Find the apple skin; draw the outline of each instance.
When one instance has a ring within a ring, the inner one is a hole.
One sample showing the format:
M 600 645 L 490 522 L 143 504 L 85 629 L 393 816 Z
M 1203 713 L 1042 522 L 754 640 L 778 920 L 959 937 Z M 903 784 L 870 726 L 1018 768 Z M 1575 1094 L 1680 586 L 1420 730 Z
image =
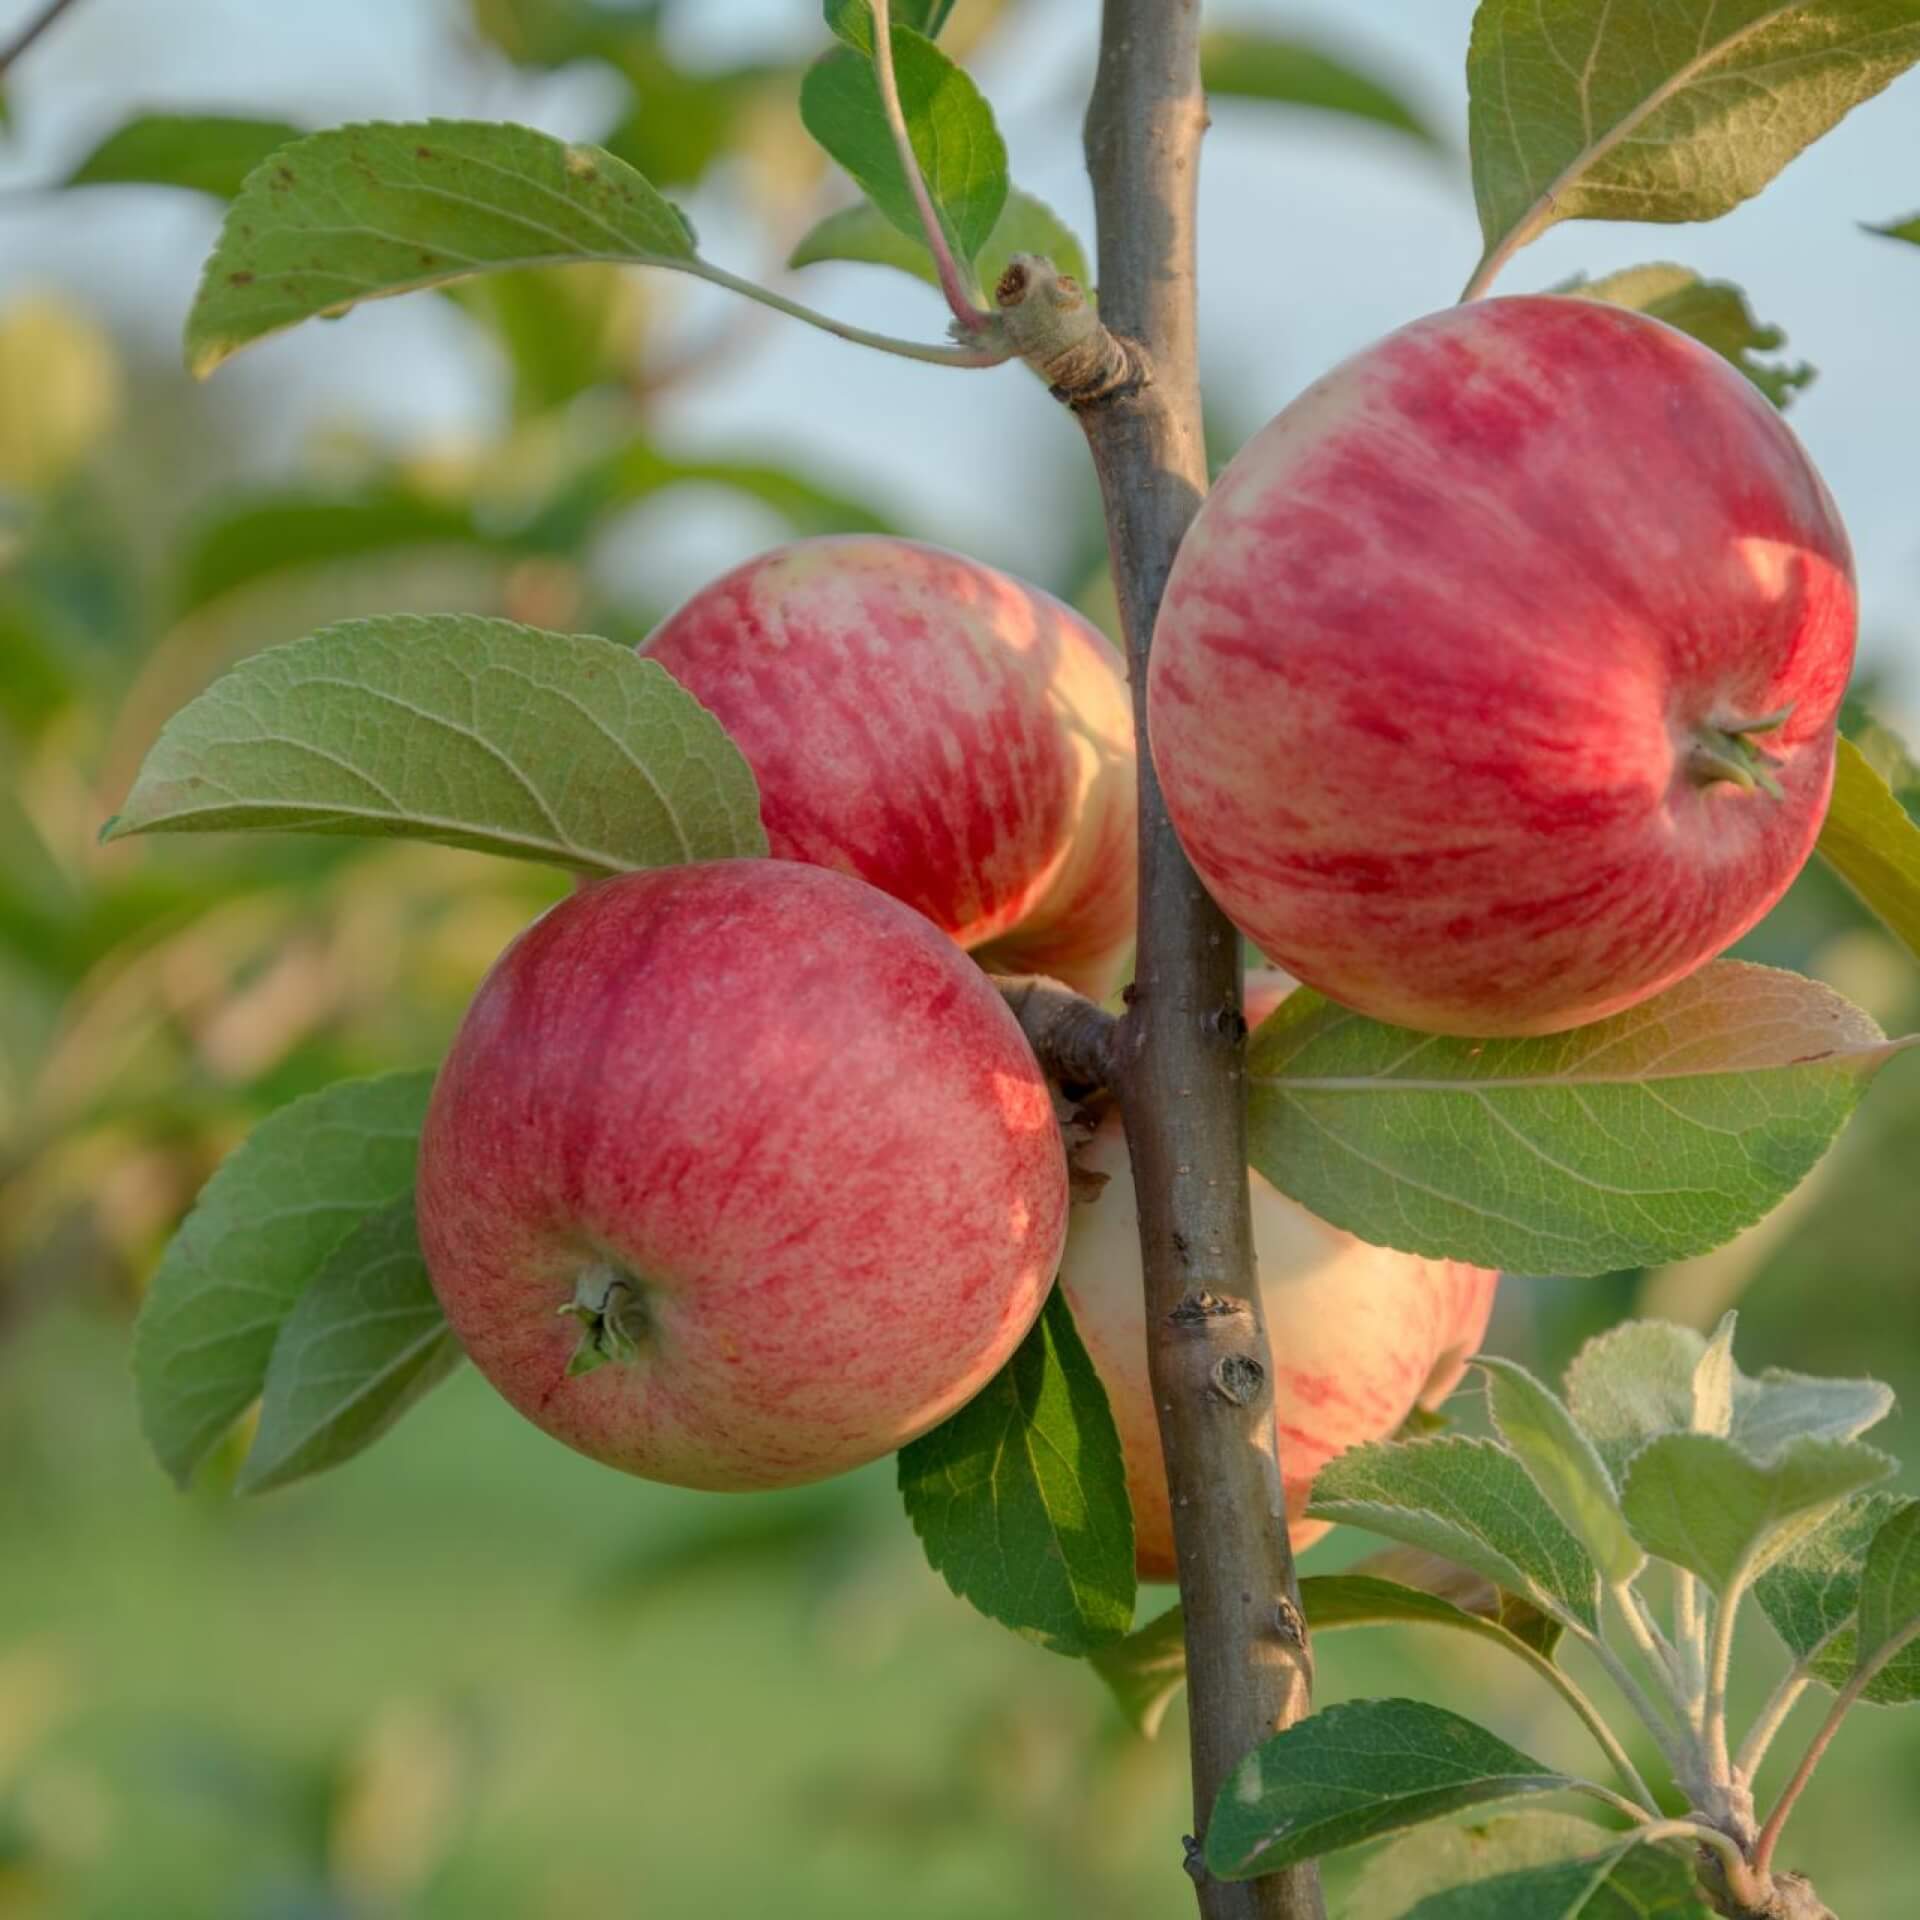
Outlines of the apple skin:
M 1068 1173 L 1046 1083 L 1012 1015 L 976 965 L 925 919 L 858 880 L 796 863 L 743 859 L 631 874 L 597 883 L 557 904 L 507 948 L 477 992 L 435 1085 L 421 1145 L 417 1192 L 421 1239 L 434 1287 L 454 1331 L 483 1374 L 525 1417 L 584 1455 L 648 1478 L 708 1490 L 786 1486 L 837 1474 L 894 1450 L 946 1417 L 986 1384 L 1020 1342 L 1048 1294 L 1065 1230 Z M 621 1276 L 635 1355 L 569 1374 L 584 1328 L 564 1310 Z
M 1421 1030 L 1487 1036 L 1556 1032 L 1624 1009 L 1685 977 L 1751 927 L 1790 884 L 1814 845 L 1832 785 L 1835 721 L 1855 648 L 1856 604 L 1848 540 L 1820 477 L 1779 415 L 1720 357 L 1666 324 L 1582 298 L 1500 298 L 1432 315 L 1395 332 L 1310 386 L 1239 453 L 1203 506 L 1179 553 L 1154 637 L 1148 695 L 1151 749 L 1177 833 L 1207 888 L 1266 956 L 1348 1007 Z M 1727 745 L 1773 777 L 1781 796 L 1702 776 L 1698 752 Z M 1700 731 L 1761 722 L 1790 706 L 1784 725 L 1731 743 Z
M 1095 628 L 1050 596 L 988 567 L 931 546 L 880 536 L 831 536 L 779 546 L 720 577 L 672 614 L 641 646 L 723 722 L 757 776 L 773 855 L 849 872 L 912 906 L 999 970 L 1044 972 L 1100 999 L 1117 985 L 1134 940 L 1137 782 L 1132 711 L 1121 657 Z
M 1273 1357 L 1276 1428 L 1292 1540 L 1296 1552 L 1324 1535 L 1328 1524 L 1303 1518 L 1314 1475 L 1326 1462 L 1353 1445 L 1392 1436 L 1416 1407 L 1434 1408 L 1454 1390 L 1481 1341 L 1493 1307 L 1498 1273 L 1373 1247 L 1317 1219 L 1254 1172 L 1250 1174 L 1255 1251 Z M 1111 1107 L 1074 1159 L 1079 1170 L 1107 1176 L 1104 1187 L 1073 1207 L 1059 1279 L 1084 1343 L 1105 1385 L 1122 1443 L 1134 1516 L 1137 1570 L 1144 1580 L 1172 1580 L 1176 1570 L 1170 1506 L 1148 1369 L 1146 1321 L 1135 1194 L 1119 1112 Z M 1295 983 L 1277 972 L 1249 976 L 1245 1010 L 1256 1026 Z

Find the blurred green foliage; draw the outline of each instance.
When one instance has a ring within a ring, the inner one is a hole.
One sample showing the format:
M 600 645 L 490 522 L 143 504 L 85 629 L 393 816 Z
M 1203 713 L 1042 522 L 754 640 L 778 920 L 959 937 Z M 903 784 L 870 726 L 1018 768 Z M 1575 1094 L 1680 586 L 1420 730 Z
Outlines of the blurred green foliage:
M 486 445 L 392 449 L 343 429 L 271 484 L 239 483 L 252 424 L 226 400 L 139 360 L 72 296 L 0 287 L 0 1345 L 0 1915 L 9 1920 L 318 1920 L 913 1915 L 916 1920 L 1146 1920 L 1192 1910 L 1176 1847 L 1187 1800 L 1180 1712 L 1156 1745 L 1133 1740 L 1092 1676 L 997 1631 L 956 1603 L 922 1561 L 885 1467 L 803 1494 L 718 1500 L 632 1483 L 564 1453 L 463 1375 L 349 1471 L 254 1504 L 229 1500 L 230 1456 L 181 1499 L 137 1439 L 125 1333 L 158 1248 L 219 1157 L 266 1111 L 340 1076 L 432 1064 L 492 955 L 566 883 L 539 870 L 418 845 L 240 838 L 96 845 L 158 725 L 231 659 L 358 613 L 467 609 L 632 639 L 662 612 L 610 586 L 600 550 L 634 504 L 717 488 L 800 532 L 890 524 L 881 506 L 747 448 L 661 445 L 659 409 L 686 378 L 723 380 L 750 333 L 672 358 L 643 278 L 595 268 L 479 281 L 453 297 L 498 366 L 501 426 Z M 1804 1193 L 1732 1249 L 1666 1272 L 1508 1288 L 1493 1344 L 1552 1374 L 1586 1335 L 1637 1308 L 1704 1326 L 1737 1301 L 1749 1363 L 1878 1375 L 1920 1392 L 1920 1260 L 1911 1229 L 1920 1075 L 1890 1077 Z M 612 147 L 667 186 L 723 173 L 746 212 L 797 227 L 845 199 L 800 142 L 792 72 L 762 65 L 694 72 L 675 64 L 666 6 L 472 0 L 473 23 L 505 57 L 543 68 L 594 61 L 625 87 Z M 1796 1823 L 1795 1858 L 1850 1917 L 1906 1912 L 1920 1885 L 1920 1718 L 1865 1714 Z M 1475 1711 L 1534 1752 L 1578 1755 L 1580 1734 L 1495 1656 L 1372 1631 L 1337 1636 L 1320 1653 L 1322 1698 L 1402 1690 Z M 1823 975 L 1891 1025 L 1920 1023 L 1920 978 L 1836 883 L 1815 870 L 1740 951 Z M 1061 591 L 1102 607 L 1098 550 L 1068 533 Z M 942 43 L 964 52 L 999 10 L 962 0 Z M 1373 1544 L 1334 1536 L 1308 1563 L 1328 1571 Z M 1062 510 L 1094 527 L 1090 487 Z

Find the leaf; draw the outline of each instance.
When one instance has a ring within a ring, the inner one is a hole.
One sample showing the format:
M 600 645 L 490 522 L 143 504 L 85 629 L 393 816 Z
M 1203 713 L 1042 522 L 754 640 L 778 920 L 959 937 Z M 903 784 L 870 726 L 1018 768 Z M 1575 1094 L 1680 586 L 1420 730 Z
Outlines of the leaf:
M 920 237 L 903 234 L 874 207 L 864 203 L 825 217 L 802 239 L 787 262 L 790 268 L 837 260 L 893 267 L 937 286 L 939 278 L 930 253 Z M 1046 204 L 1018 189 L 1011 189 L 1001 215 L 974 263 L 978 279 L 989 288 L 999 280 L 1013 254 L 1024 253 L 1047 257 L 1059 271 L 1087 285 L 1090 275 L 1084 250 L 1076 236 Z
M 752 774 L 717 722 L 660 667 L 605 639 L 542 633 L 504 621 L 463 616 L 391 616 L 342 624 L 243 661 L 167 722 L 106 838 L 151 831 L 273 830 L 414 837 L 596 873 L 766 853 Z
M 1522 1273 L 1582 1276 L 1683 1259 L 1720 1245 L 1774 1207 L 1818 1162 L 1882 1064 L 1911 1041 L 1889 1043 L 1872 1020 L 1823 985 L 1774 969 L 1720 960 L 1638 1007 L 1593 1025 L 1545 1038 L 1479 1041 L 1422 1035 L 1367 1020 L 1303 989 L 1288 996 L 1255 1035 L 1249 1054 L 1251 1161 L 1261 1175 L 1323 1219 L 1378 1245 Z
M 923 36 L 897 25 L 892 33 L 896 80 L 913 150 L 942 226 L 959 258 L 970 261 L 982 252 L 1000 217 L 1008 192 L 1006 151 L 989 106 L 968 74 Z M 807 71 L 801 87 L 801 115 L 809 133 L 838 162 L 901 233 L 917 239 L 922 231 L 918 211 L 887 125 L 872 61 L 849 46 L 822 55 Z
M 217 1169 L 161 1258 L 135 1328 L 133 1363 L 143 1429 L 161 1463 L 182 1486 L 261 1391 L 278 1334 L 299 1297 L 338 1246 L 368 1217 L 411 1192 L 418 1137 L 433 1075 L 407 1073 L 337 1084 L 271 1114 Z
M 1248 1879 L 1473 1807 L 1530 1794 L 1563 1791 L 1577 1783 L 1460 1716 L 1421 1701 L 1393 1699 L 1349 1701 L 1323 1710 L 1270 1738 L 1248 1755 L 1222 1785 L 1207 1826 L 1205 1851 L 1208 1870 L 1225 1881 Z
M 1346 58 L 1285 36 L 1250 29 L 1212 31 L 1201 42 L 1202 85 L 1210 97 L 1237 98 L 1284 106 L 1298 106 L 1355 117 L 1409 136 L 1431 148 L 1445 145 L 1427 121 L 1391 86 Z
M 1610 1582 L 1631 1581 L 1644 1566 L 1645 1556 L 1625 1523 L 1611 1476 L 1592 1444 L 1554 1393 L 1515 1362 L 1483 1355 L 1474 1362 L 1487 1374 L 1489 1407 L 1497 1431 Z
M 1593 1632 L 1598 1627 L 1598 1577 L 1594 1564 L 1511 1451 L 1490 1441 L 1460 1435 L 1436 1439 L 1368 1444 L 1339 1455 L 1319 1471 L 1308 1510 L 1313 1517 L 1347 1522 L 1445 1557 Z
M 1761 325 L 1753 315 L 1743 291 L 1732 282 L 1704 279 L 1691 269 L 1669 263 L 1659 263 L 1617 271 L 1595 280 L 1576 280 L 1564 289 L 1579 296 L 1635 310 L 1679 328 L 1726 358 L 1777 407 L 1785 409 L 1795 392 L 1813 382 L 1816 370 L 1805 362 L 1770 362 L 1760 356 L 1774 353 L 1787 342 L 1779 327 Z
M 1712 1920 L 1713 1910 L 1706 1902 L 1692 1866 L 1669 1851 L 1644 1845 L 1631 1835 L 1610 1850 L 1583 1859 L 1520 1869 L 1428 1896 L 1407 1912 L 1403 1920 Z
M 1856 744 L 1844 736 L 1838 739 L 1833 794 L 1817 845 L 1821 856 L 1916 957 L 1920 957 L 1920 825 Z
M 1136 1592 L 1133 1529 L 1121 1447 L 1104 1390 L 1077 1332 L 1064 1296 L 1056 1287 L 1032 1331 L 997 1377 L 959 1413 L 899 1453 L 899 1482 L 907 1511 L 931 1564 L 957 1596 L 1016 1631 L 1059 1653 L 1083 1656 L 1128 1634 Z
M 872 11 L 868 0 L 824 0 L 823 10 L 827 26 L 834 34 L 861 52 L 871 55 L 874 43 Z M 890 21 L 894 28 L 909 28 L 931 40 L 936 38 L 952 12 L 956 0 L 895 0 L 890 9 Z
M 1920 13 L 1911 0 L 1721 0 L 1712 7 L 1674 7 L 1661 0 L 1565 0 L 1550 9 L 1533 0 L 1480 0 L 1468 58 L 1470 146 L 1475 193 L 1485 244 L 1477 285 L 1506 257 L 1562 219 L 1609 219 L 1667 223 L 1717 218 L 1756 193 L 1799 152 L 1920 57 Z
M 1648 1551 L 1702 1577 L 1729 1605 L 1751 1578 L 1850 1495 L 1887 1476 L 1897 1463 L 1862 1443 L 1803 1435 L 1790 1440 L 1760 1465 L 1731 1440 L 1708 1434 L 1678 1433 L 1654 1439 L 1634 1457 L 1624 1477 L 1621 1505 L 1635 1536 Z
M 1401 1582 L 1357 1571 L 1336 1575 L 1306 1576 L 1300 1582 L 1301 1606 L 1311 1633 L 1317 1636 L 1343 1628 L 1377 1625 L 1432 1625 L 1473 1633 L 1536 1666 L 1549 1655 L 1496 1617 L 1509 1597 L 1488 1586 L 1483 1591 L 1492 1597 L 1492 1611 L 1484 1611 Z M 1183 1610 L 1177 1604 L 1144 1626 L 1094 1653 L 1089 1662 L 1110 1688 L 1127 1720 L 1146 1738 L 1155 1737 L 1169 1705 L 1186 1683 L 1186 1663 Z
M 1692 1431 L 1695 1412 L 1695 1378 L 1708 1344 L 1698 1332 L 1657 1321 L 1634 1321 L 1592 1338 L 1575 1358 L 1567 1373 L 1567 1399 L 1572 1416 L 1591 1440 L 1618 1485 L 1633 1457 L 1651 1440 L 1665 1434 Z M 1753 1378 L 1733 1369 L 1731 1439 L 1748 1457 L 1764 1462 L 1797 1436 L 1849 1440 L 1884 1419 L 1895 1403 L 1891 1389 L 1876 1380 L 1823 1378 L 1770 1368 Z
M 1920 246 L 1920 212 L 1911 217 L 1882 224 L 1868 224 L 1865 231 L 1882 236 L 1906 241 Z
M 283 149 L 248 176 L 223 225 L 187 323 L 187 356 L 192 372 L 203 377 L 246 344 L 314 317 L 489 270 L 593 260 L 660 266 L 712 275 L 698 257 L 684 217 L 629 165 L 598 148 L 574 146 L 527 128 L 480 122 L 353 125 L 313 134 Z
M 1525 1868 L 1556 1865 L 1588 1856 L 1612 1836 L 1591 1822 L 1575 1816 L 1539 1811 L 1496 1816 L 1482 1824 L 1436 1824 L 1417 1829 L 1374 1854 L 1356 1881 L 1342 1909 L 1342 1920 L 1404 1920 L 1416 1901 L 1435 1890 L 1462 1888 Z
M 1807 1661 L 1815 1679 L 1837 1692 L 1852 1677 L 1857 1664 L 1854 1622 L 1869 1548 L 1883 1526 L 1910 1506 L 1920 1504 L 1880 1490 L 1860 1495 L 1845 1503 L 1790 1546 L 1756 1580 L 1753 1591 L 1763 1611 L 1797 1660 Z M 1897 1656 L 1867 1686 L 1861 1698 L 1875 1704 L 1895 1706 L 1920 1701 L 1920 1647 L 1910 1646 Z
M 150 112 L 133 115 L 101 140 L 66 176 L 65 186 L 138 184 L 183 188 L 227 201 L 239 193 L 246 176 L 278 149 L 301 138 L 301 130 L 285 122 L 218 113 L 186 114 Z
M 237 1482 L 239 1491 L 259 1493 L 340 1464 L 363 1450 L 457 1366 L 462 1356 L 430 1284 L 415 1225 L 413 1197 L 410 1193 L 364 1218 L 333 1250 L 297 1299 L 275 1339 L 266 1374 L 258 1429 Z
M 1856 1671 L 1861 1672 L 1895 1657 L 1886 1651 L 1920 1627 L 1920 1502 L 1910 1503 L 1889 1516 L 1876 1533 L 1867 1552 L 1858 1601 Z

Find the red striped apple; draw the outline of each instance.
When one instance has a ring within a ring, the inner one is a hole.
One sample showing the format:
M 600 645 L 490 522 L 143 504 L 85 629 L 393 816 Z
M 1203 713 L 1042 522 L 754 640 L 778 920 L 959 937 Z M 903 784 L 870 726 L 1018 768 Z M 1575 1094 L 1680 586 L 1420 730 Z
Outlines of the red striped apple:
M 1496 299 L 1417 320 L 1334 370 L 1289 404 L 1231 463 L 1183 542 L 1155 633 L 1149 689 L 1151 750 L 1178 834 L 1207 888 L 1268 957 L 1346 1006 L 1417 1029 L 1482 1036 L 1554 1032 L 1624 1009 L 1686 976 L 1752 926 L 1793 880 L 1814 844 L 1831 787 L 1836 716 L 1854 652 L 1856 607 L 1848 540 L 1820 478 L 1780 416 L 1720 357 L 1664 323 L 1585 299 L 1545 296 Z
M 677 867 L 600 881 L 556 905 L 510 946 L 479 989 L 435 1085 L 422 1141 L 417 1188 L 421 1238 L 435 1290 L 457 1337 L 491 1383 L 533 1423 L 590 1457 L 655 1480 L 716 1490 L 798 1484 L 857 1466 L 898 1448 L 954 1411 L 991 1379 L 1033 1322 L 1051 1284 L 1065 1229 L 1067 1167 L 1046 1083 L 1014 1019 L 980 970 L 927 920 L 858 880 L 803 865 L 759 859 Z
M 1313 1477 L 1326 1462 L 1351 1446 L 1393 1435 L 1416 1408 L 1433 1408 L 1454 1390 L 1483 1337 L 1499 1278 L 1495 1272 L 1378 1249 L 1323 1223 L 1255 1174 L 1250 1174 L 1259 1283 L 1273 1352 L 1276 1425 L 1291 1532 L 1296 1551 L 1322 1536 L 1327 1524 L 1303 1518 Z M 1060 1279 L 1083 1340 L 1106 1387 L 1125 1455 L 1140 1577 L 1170 1581 L 1176 1569 L 1170 1507 L 1147 1363 L 1147 1330 L 1134 1188 L 1119 1114 L 1111 1108 L 1075 1159 L 1080 1170 L 1106 1176 L 1104 1187 L 1073 1207 Z M 1294 983 L 1277 974 L 1250 976 L 1246 1001 L 1249 1023 L 1257 1025 Z
M 879 536 L 805 540 L 767 552 L 711 583 L 664 622 L 642 646 L 722 721 L 756 773 L 773 854 L 850 872 L 915 907 L 965 946 L 1004 970 L 1044 972 L 1101 998 L 1116 986 L 1132 943 L 1135 901 L 1136 779 L 1132 716 L 1121 659 L 1095 628 L 1048 595 L 983 565 L 929 546 Z

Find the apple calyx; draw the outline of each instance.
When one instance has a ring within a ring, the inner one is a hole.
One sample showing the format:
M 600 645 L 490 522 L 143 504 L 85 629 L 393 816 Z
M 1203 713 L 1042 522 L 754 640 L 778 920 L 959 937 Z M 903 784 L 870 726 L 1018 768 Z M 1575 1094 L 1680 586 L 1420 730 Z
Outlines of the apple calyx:
M 1694 784 L 1703 787 L 1721 783 L 1731 783 L 1748 792 L 1762 791 L 1774 800 L 1784 800 L 1784 793 L 1757 738 L 1778 730 L 1790 716 L 1794 706 L 1790 705 L 1752 720 L 1736 721 L 1725 725 L 1705 724 L 1695 730 L 1694 743 L 1687 757 L 1687 770 Z
M 566 1369 L 568 1377 L 584 1375 L 611 1361 L 631 1365 L 639 1356 L 639 1348 L 648 1328 L 642 1295 L 628 1274 L 599 1261 L 582 1269 L 577 1278 L 573 1300 L 557 1309 L 557 1315 L 579 1319 L 583 1331 Z

